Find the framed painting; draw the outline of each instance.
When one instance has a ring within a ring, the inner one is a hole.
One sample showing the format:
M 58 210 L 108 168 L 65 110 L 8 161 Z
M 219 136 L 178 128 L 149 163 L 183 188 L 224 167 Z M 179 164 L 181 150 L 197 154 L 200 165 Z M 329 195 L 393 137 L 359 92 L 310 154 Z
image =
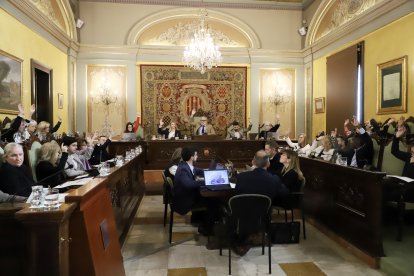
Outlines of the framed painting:
M 314 105 L 315 113 L 324 113 L 325 111 L 325 98 L 323 97 L 318 97 L 320 98 L 315 98 L 314 101 Z
M 5 52 L 0 49 L 0 113 L 14 114 L 18 114 L 18 105 L 22 100 L 22 60 Z
M 58 107 L 59 109 L 63 109 L 64 102 L 64 98 L 63 94 L 59 93 L 58 94 Z
M 384 114 L 405 113 L 407 108 L 407 56 L 403 56 L 403 57 L 384 63 L 377 65 L 377 114 Z

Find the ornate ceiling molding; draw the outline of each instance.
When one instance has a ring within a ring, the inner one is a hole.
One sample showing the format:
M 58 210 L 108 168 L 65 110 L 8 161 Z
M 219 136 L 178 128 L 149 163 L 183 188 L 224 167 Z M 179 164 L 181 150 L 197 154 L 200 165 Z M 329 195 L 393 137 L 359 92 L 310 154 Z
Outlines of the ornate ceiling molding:
M 318 48 L 321 48 L 321 45 L 328 45 L 350 33 L 355 32 L 359 29 L 388 12 L 410 0 L 325 0 L 322 1 L 311 22 L 305 44 L 307 47 L 319 45 Z
M 53 6 L 50 0 L 7 0 L 25 15 L 33 21 L 54 38 L 67 47 L 77 50 L 79 46 L 77 42 L 77 33 L 74 19 L 72 11 L 68 2 L 68 0 L 55 0 L 56 7 Z M 58 12 L 61 19 L 61 23 L 57 18 L 56 13 Z
M 287 10 L 301 10 L 305 8 L 311 4 L 314 0 L 307 0 L 296 2 L 284 2 L 283 0 L 265 1 L 241 0 L 235 1 L 231 0 L 225 1 L 217 1 L 185 0 L 117 0 L 78 0 L 84 2 L 100 2 L 107 3 L 130 4 L 157 5 L 177 6 L 186 7 L 194 7 L 217 8 L 231 8 L 244 9 Z
M 187 19 L 197 20 L 199 17 L 199 9 L 186 9 L 178 8 L 157 13 L 149 16 L 140 21 L 134 26 L 128 34 L 126 44 L 129 45 L 133 45 L 137 44 L 141 35 L 151 27 L 170 20 L 182 20 Z M 212 10 L 208 10 L 208 22 L 218 22 L 227 25 L 242 35 L 249 43 L 249 48 L 261 48 L 261 44 L 259 38 L 252 28 L 242 21 L 236 18 L 224 13 Z

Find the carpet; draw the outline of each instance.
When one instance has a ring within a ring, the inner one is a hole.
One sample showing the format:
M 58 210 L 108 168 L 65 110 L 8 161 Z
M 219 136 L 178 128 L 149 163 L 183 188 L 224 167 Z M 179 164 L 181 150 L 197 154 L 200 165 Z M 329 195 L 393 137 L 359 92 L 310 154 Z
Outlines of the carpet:
M 303 262 L 299 263 L 280 263 L 279 265 L 286 274 L 288 276 L 320 276 L 327 275 L 322 271 L 320 270 L 318 266 L 317 266 L 312 262 Z
M 168 269 L 168 276 L 207 276 L 207 272 L 205 268 L 203 267 L 198 267 L 196 268 L 186 268 L 172 269 Z

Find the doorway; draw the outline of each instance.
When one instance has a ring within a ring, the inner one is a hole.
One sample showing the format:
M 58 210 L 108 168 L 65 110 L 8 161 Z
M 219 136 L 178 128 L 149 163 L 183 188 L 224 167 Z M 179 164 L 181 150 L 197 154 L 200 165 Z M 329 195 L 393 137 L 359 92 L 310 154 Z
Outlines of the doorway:
M 31 65 L 32 87 L 31 100 L 32 104 L 35 104 L 36 108 L 35 115 L 34 113 L 33 118 L 38 122 L 43 121 L 47 121 L 53 125 L 53 93 L 52 84 L 53 70 L 50 68 L 44 66 L 33 60 L 31 60 Z

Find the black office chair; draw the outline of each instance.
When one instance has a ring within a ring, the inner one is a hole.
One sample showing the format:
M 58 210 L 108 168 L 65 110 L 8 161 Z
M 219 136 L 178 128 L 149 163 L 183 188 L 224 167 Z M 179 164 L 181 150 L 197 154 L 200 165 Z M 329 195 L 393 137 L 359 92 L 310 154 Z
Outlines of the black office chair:
M 265 239 L 265 235 L 267 235 L 268 245 L 269 272 L 271 275 L 271 253 L 270 230 L 270 221 L 271 199 L 267 196 L 255 194 L 245 194 L 241 195 L 237 195 L 230 198 L 228 202 L 228 213 L 226 218 L 227 234 L 227 240 L 229 243 L 229 275 L 231 275 L 231 249 L 234 243 L 234 236 L 247 236 L 251 234 L 258 233 L 262 233 L 262 254 L 264 254 Z M 220 241 L 220 255 L 222 255 L 222 247 Z
M 304 195 L 304 188 L 306 183 L 306 179 L 304 177 L 301 184 L 301 187 L 300 192 L 292 192 L 290 193 L 282 200 L 280 202 L 274 203 L 273 208 L 277 210 L 278 210 L 279 213 L 280 208 L 284 210 L 285 218 L 285 222 L 289 221 L 288 220 L 287 214 L 287 210 L 290 210 L 291 216 L 291 220 L 293 223 L 294 219 L 294 214 L 293 210 L 298 208 L 301 212 L 303 232 L 303 236 L 306 241 L 306 235 L 305 216 L 305 212 L 303 199 Z
M 167 203 L 170 207 L 170 219 L 169 224 L 170 222 L 169 229 L 169 242 L 171 245 L 172 241 L 172 233 L 173 227 L 174 211 L 173 198 L 174 194 L 173 189 L 174 184 L 172 179 L 170 177 L 166 177 L 166 183 L 167 181 L 166 190 L 166 201 Z M 199 208 L 195 208 L 191 209 L 192 212 L 199 211 L 207 211 L 206 207 L 197 207 Z M 165 221 L 166 219 L 166 207 L 165 209 Z

